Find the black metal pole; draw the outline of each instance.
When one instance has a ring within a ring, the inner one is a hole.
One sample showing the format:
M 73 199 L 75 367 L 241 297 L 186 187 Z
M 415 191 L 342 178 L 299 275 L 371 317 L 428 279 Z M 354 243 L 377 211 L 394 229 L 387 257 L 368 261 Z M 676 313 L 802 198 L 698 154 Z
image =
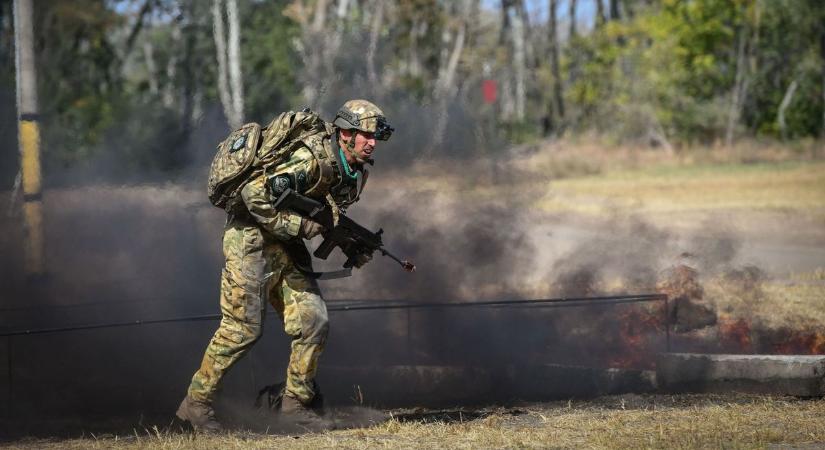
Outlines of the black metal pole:
M 664 309 L 665 319 L 666 347 L 666 352 L 670 353 L 671 349 L 670 323 L 669 304 L 669 299 L 666 295 L 664 299 L 665 307 Z
M 13 409 L 14 405 L 13 396 L 13 365 L 12 367 L 13 359 L 12 355 L 13 349 L 13 336 L 8 336 L 7 343 L 7 366 L 8 388 L 7 399 L 8 403 L 6 411 L 7 418 L 13 417 Z
M 36 329 L 18 330 L 4 333 L 0 333 L 0 337 L 5 336 L 12 337 L 10 336 L 30 335 L 52 333 L 56 333 L 85 330 L 142 325 L 182 322 L 217 320 L 221 318 L 221 314 L 211 314 L 213 315 L 192 316 L 166 319 L 146 320 L 137 320 L 126 322 L 120 322 L 100 324 L 82 325 L 77 326 Z

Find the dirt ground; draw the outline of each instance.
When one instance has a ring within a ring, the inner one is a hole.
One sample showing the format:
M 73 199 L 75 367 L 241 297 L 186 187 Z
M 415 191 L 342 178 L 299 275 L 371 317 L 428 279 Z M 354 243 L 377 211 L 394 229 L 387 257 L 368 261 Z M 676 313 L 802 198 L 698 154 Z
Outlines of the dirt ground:
M 711 448 L 825 448 L 825 400 L 759 396 L 740 394 L 714 395 L 631 395 L 599 397 L 593 400 L 576 400 L 524 405 L 516 407 L 460 408 L 437 410 L 398 410 L 385 412 L 389 419 L 371 426 L 318 433 L 275 435 L 238 431 L 212 436 L 193 435 L 178 429 L 158 428 L 137 428 L 122 434 L 94 434 L 87 432 L 81 437 L 69 439 L 30 439 L 6 443 L 7 448 L 32 449 L 114 448 L 133 449 L 281 448 L 288 449 L 340 448 L 353 449 L 384 448 Z

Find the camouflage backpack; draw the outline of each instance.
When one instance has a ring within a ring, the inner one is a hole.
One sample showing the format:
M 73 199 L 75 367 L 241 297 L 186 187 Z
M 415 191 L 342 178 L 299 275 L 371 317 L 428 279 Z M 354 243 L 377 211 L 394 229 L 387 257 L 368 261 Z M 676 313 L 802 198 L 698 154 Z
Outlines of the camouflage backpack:
M 239 193 L 247 181 L 263 172 L 269 167 L 285 160 L 301 143 L 305 139 L 313 135 L 327 131 L 326 124 L 318 115 L 306 109 L 299 112 L 288 111 L 278 116 L 264 129 L 257 123 L 246 124 L 233 132 L 217 146 L 217 151 L 210 168 L 207 191 L 210 202 L 217 207 L 230 210 L 236 202 Z

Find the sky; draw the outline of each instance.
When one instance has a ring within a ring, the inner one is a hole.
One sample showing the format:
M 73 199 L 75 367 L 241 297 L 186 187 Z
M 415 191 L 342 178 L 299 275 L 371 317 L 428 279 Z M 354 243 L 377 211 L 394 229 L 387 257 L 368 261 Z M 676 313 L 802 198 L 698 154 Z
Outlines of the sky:
M 543 22 L 547 21 L 549 0 L 525 0 L 526 6 L 528 10 L 528 15 L 532 23 Z M 596 6 L 595 0 L 578 0 L 577 5 L 577 22 L 589 27 L 592 23 L 595 12 Z M 559 0 L 557 15 L 558 20 L 563 22 L 569 20 L 569 0 Z M 483 7 L 491 9 L 499 9 L 501 5 L 501 0 L 482 0 Z
M 548 16 L 549 0 L 525 0 L 528 11 L 528 15 L 532 23 L 545 22 Z M 595 8 L 595 0 L 578 0 L 577 7 L 577 21 L 584 26 L 588 27 L 592 25 Z M 112 2 L 112 6 L 114 10 L 120 13 L 126 13 L 130 12 L 135 13 L 139 10 L 142 2 Z M 559 21 L 564 22 L 569 21 L 569 0 L 558 0 L 558 6 L 557 17 Z M 499 9 L 501 5 L 501 0 L 482 0 L 482 4 L 485 8 L 492 9 Z

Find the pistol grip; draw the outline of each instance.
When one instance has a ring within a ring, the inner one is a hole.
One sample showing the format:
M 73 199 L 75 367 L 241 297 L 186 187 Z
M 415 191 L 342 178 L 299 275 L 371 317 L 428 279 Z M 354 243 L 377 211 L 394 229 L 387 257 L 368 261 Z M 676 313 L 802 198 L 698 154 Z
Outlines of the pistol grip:
M 330 237 L 326 237 L 319 247 L 314 251 L 314 256 L 320 259 L 327 259 L 331 252 L 335 246 L 335 242 Z

